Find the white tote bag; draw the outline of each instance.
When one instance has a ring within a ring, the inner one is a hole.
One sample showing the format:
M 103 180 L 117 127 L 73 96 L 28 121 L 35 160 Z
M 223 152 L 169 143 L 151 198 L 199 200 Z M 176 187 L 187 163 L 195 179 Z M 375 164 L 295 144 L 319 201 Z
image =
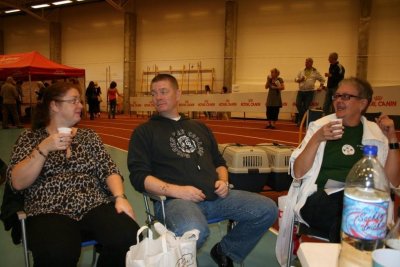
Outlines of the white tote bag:
M 137 234 L 137 244 L 130 247 L 130 249 L 127 253 L 126 258 L 126 267 L 197 267 L 196 258 L 196 242 L 199 236 L 199 230 L 195 229 L 184 233 L 182 237 L 176 237 L 172 232 L 168 230 L 160 223 L 156 222 L 154 226 L 159 236 L 157 239 L 153 239 L 153 232 L 146 225 L 140 228 Z M 139 243 L 139 236 L 146 228 L 148 231 L 148 237 L 145 238 Z

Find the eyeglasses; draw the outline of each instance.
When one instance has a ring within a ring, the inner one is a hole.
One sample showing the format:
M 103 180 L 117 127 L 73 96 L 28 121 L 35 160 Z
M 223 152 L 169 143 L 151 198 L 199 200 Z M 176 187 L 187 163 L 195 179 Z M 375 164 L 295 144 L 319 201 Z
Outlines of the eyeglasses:
M 352 98 L 356 98 L 361 99 L 361 97 L 355 95 L 349 94 L 334 94 L 336 95 L 332 95 L 332 100 L 337 100 L 339 98 L 344 101 L 347 101 L 351 99 Z
M 58 102 L 64 102 L 76 105 L 81 104 L 82 104 L 82 101 L 78 98 L 75 98 L 71 99 L 62 100 L 60 99 L 54 101 Z

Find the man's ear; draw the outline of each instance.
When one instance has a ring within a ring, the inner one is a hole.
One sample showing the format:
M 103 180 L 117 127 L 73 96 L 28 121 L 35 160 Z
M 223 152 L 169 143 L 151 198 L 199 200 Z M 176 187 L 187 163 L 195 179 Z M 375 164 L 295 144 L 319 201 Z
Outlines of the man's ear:
M 176 94 L 176 100 L 180 100 L 180 98 L 182 94 L 180 89 L 177 89 Z

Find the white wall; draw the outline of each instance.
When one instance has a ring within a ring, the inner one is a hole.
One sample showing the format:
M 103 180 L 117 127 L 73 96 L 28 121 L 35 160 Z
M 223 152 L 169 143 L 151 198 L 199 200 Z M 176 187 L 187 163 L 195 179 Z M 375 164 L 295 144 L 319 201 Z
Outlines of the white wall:
M 356 74 L 356 62 L 359 9 L 359 1 L 351 0 L 314 0 L 294 1 L 238 0 L 237 63 L 235 81 L 241 91 L 263 91 L 265 78 L 271 68 L 275 67 L 279 68 L 289 90 L 296 90 L 296 85 L 292 82 L 298 71 L 304 67 L 304 59 L 309 56 L 314 58 L 314 66 L 323 73 L 327 71 L 329 65 L 327 58 L 330 52 L 335 51 L 339 53 L 339 60 L 345 67 L 347 76 Z M 137 81 L 136 86 L 139 92 L 142 82 L 142 72 L 148 68 L 153 69 L 155 65 L 160 69 L 189 67 L 201 62 L 203 68 L 214 68 L 216 76 L 213 90 L 219 92 L 223 79 L 224 19 L 225 0 L 171 0 L 167 2 L 160 0 L 149 0 L 137 2 Z M 122 91 L 123 64 L 124 16 L 122 12 L 116 10 L 104 1 L 61 9 L 59 12 L 53 12 L 49 18 L 58 16 L 62 26 L 62 63 L 73 66 L 86 69 L 86 81 L 95 80 L 99 82 L 104 91 L 106 87 L 106 68 L 111 68 L 110 78 L 118 82 L 118 86 Z M 374 0 L 371 25 L 368 76 L 373 85 L 400 85 L 400 15 L 400 0 Z M 36 50 L 49 57 L 49 40 L 48 25 L 27 15 L 2 18 L 6 54 Z M 210 83 L 209 77 L 204 77 L 204 84 Z

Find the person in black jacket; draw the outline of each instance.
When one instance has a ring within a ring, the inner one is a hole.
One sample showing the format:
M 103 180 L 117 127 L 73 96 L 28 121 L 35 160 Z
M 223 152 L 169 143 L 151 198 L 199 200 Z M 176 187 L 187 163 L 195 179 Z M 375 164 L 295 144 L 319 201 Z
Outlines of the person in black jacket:
M 332 97 L 335 93 L 338 87 L 339 82 L 344 79 L 345 72 L 345 68 L 339 63 L 338 59 L 338 55 L 335 51 L 329 55 L 328 61 L 330 62 L 329 72 L 325 73 L 325 77 L 329 78 L 328 79 L 327 83 L 325 99 L 324 103 L 323 108 L 324 115 L 328 115 L 332 113 L 333 113 L 332 98 Z

